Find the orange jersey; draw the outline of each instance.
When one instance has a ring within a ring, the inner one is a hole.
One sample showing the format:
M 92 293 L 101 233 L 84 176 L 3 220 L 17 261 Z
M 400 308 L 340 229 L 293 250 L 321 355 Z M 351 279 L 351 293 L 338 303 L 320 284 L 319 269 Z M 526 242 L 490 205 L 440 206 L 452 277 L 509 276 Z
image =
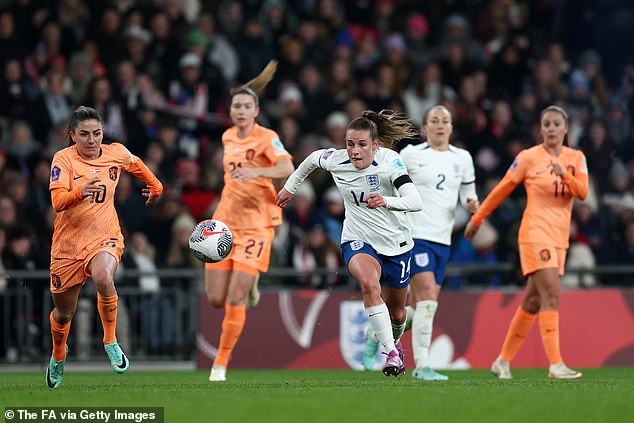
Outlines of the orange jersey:
M 518 155 L 501 181 L 491 192 L 470 220 L 478 226 L 519 184 L 523 182 L 527 195 L 527 202 L 519 230 L 518 242 L 550 245 L 559 248 L 567 248 L 569 243 L 571 213 L 574 197 L 584 200 L 588 193 L 588 172 L 585 157 L 581 151 L 564 146 L 558 157 L 551 156 L 541 144 L 523 151 Z M 563 179 L 552 173 L 550 165 L 551 161 L 559 164 L 567 170 Z
M 232 127 L 225 131 L 222 137 L 224 152 L 223 162 L 224 172 L 224 185 L 221 195 L 221 199 L 212 218 L 225 222 L 230 228 L 248 229 L 275 226 L 282 224 L 282 209 L 276 205 L 275 199 L 276 193 L 272 180 L 268 178 L 260 177 L 244 182 L 234 180 L 231 175 L 231 171 L 237 167 L 252 168 L 271 167 L 281 158 L 293 159 L 281 142 L 276 132 L 256 124 L 247 138 L 239 138 L 237 134 L 237 127 Z
M 162 191 L 162 184 L 138 157 L 134 156 L 122 144 L 115 143 L 108 145 L 102 144 L 100 157 L 93 160 L 84 160 L 79 156 L 76 146 L 71 146 L 56 153 L 51 164 L 50 190 L 53 206 L 57 213 L 55 220 L 51 254 L 52 258 L 64 258 L 83 259 L 99 246 L 108 242 L 119 241 L 123 246 L 123 238 L 114 204 L 114 194 L 118 183 L 121 170 L 126 170 L 146 183 L 153 194 L 159 195 Z M 103 190 L 94 196 L 82 197 L 81 188 L 92 177 L 100 177 L 99 185 Z

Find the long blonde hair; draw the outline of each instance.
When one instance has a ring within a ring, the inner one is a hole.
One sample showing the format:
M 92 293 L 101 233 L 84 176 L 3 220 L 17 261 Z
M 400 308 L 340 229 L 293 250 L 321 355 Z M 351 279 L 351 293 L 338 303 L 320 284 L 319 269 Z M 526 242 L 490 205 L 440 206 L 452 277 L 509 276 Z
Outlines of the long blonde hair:
M 231 90 L 230 93 L 231 99 L 238 94 L 248 94 L 254 98 L 256 106 L 259 106 L 259 97 L 272 79 L 277 69 L 278 61 L 276 60 L 270 60 L 262 71 L 257 76 L 246 83 L 238 87 Z
M 346 130 L 368 130 L 371 140 L 379 138 L 379 145 L 388 148 L 392 148 L 395 143 L 401 139 L 414 138 L 420 137 L 417 129 L 410 121 L 405 114 L 399 113 L 392 110 L 382 110 L 378 113 L 368 110 L 362 113 L 362 116 L 353 120 L 347 125 Z

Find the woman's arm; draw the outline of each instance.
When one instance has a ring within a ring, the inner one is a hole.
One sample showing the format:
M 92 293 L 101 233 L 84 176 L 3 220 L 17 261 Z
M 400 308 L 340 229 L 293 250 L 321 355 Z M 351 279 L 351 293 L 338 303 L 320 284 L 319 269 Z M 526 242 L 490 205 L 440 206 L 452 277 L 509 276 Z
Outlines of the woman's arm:
M 160 196 L 163 190 L 163 185 L 149 168 L 145 164 L 140 158 L 134 156 L 133 162 L 128 166 L 126 170 L 133 175 L 147 184 L 147 188 L 142 189 L 142 195 L 147 198 L 146 205 L 153 203 L 156 198 Z
M 509 173 L 507 173 L 501 181 L 496 185 L 483 202 L 482 202 L 478 211 L 472 215 L 471 221 L 475 226 L 480 226 L 485 219 L 510 195 L 513 190 L 517 187 L 518 183 L 513 181 Z
M 297 168 L 290 176 L 283 187 L 290 193 L 294 194 L 303 181 L 317 168 L 319 167 L 319 159 L 325 150 L 318 150 L 310 154 Z
M 318 150 L 310 154 L 297 168 L 290 176 L 283 187 L 278 193 L 276 197 L 276 204 L 281 207 L 285 207 L 288 202 L 292 199 L 298 188 L 301 184 L 315 169 L 319 167 L 319 159 L 326 150 Z
M 404 182 L 397 187 L 400 197 L 386 196 L 382 196 L 378 194 L 371 194 L 367 199 L 368 204 L 367 205 L 368 208 L 376 208 L 384 205 L 387 209 L 395 211 L 417 211 L 422 210 L 423 202 L 416 188 L 407 175 L 404 175 L 395 181 L 396 184 L 402 177 Z
M 231 172 L 232 178 L 241 181 L 246 181 L 260 177 L 275 179 L 287 178 L 294 170 L 294 166 L 290 158 L 281 158 L 276 161 L 274 165 L 269 167 L 251 168 L 236 168 Z

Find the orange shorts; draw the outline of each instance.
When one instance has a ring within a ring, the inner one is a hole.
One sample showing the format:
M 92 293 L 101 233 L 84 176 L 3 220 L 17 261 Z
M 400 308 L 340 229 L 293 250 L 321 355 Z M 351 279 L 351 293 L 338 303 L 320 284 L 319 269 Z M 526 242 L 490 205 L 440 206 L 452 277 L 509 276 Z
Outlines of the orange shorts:
M 564 274 L 566 255 L 566 249 L 540 244 L 519 243 L 519 250 L 520 260 L 523 276 L 531 274 L 540 269 L 553 268 L 557 268 L 560 276 Z
M 206 263 L 204 268 L 219 270 L 240 270 L 255 276 L 268 270 L 270 262 L 271 245 L 275 235 L 275 231 L 274 227 L 266 227 L 259 229 L 232 229 L 233 241 L 233 247 L 228 257 L 221 261 L 216 263 Z
M 63 293 L 77 285 L 84 285 L 86 281 L 86 277 L 91 276 L 88 267 L 93 257 L 102 252 L 106 252 L 112 255 L 116 260 L 119 263 L 123 250 L 123 243 L 119 241 L 110 241 L 102 243 L 83 259 L 61 258 L 51 258 L 50 273 L 50 292 L 53 294 Z

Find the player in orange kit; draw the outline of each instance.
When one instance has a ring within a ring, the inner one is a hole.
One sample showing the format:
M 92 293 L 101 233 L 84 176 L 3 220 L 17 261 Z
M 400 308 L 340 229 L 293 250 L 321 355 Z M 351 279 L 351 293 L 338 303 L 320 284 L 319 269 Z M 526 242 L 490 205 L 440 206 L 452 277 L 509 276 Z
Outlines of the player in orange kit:
M 257 77 L 231 92 L 230 115 L 234 125 L 223 133 L 222 140 L 224 151 L 223 163 L 224 171 L 224 185 L 219 203 L 213 217 L 227 224 L 233 233 L 233 249 L 227 258 L 220 262 L 205 265 L 205 283 L 208 300 L 213 307 L 225 309 L 218 351 L 209 376 L 210 381 L 226 381 L 226 369 L 232 352 L 245 324 L 247 297 L 256 284 L 260 272 L 266 272 L 269 266 L 271 246 L 275 233 L 274 228 L 282 223 L 282 212 L 275 202 L 276 193 L 272 180 L 286 178 L 294 171 L 292 156 L 287 152 L 277 133 L 258 124 L 255 120 L 259 112 L 259 94 L 273 77 L 277 63 L 272 61 Z M 250 300 L 251 306 L 258 300 Z
M 523 301 L 511 321 L 500 355 L 492 364 L 491 372 L 501 379 L 511 379 L 510 362 L 518 352 L 535 319 L 539 314 L 539 325 L 542 342 L 549 361 L 549 378 L 572 379 L 582 377 L 581 373 L 566 367 L 560 354 L 559 337 L 559 322 L 560 278 L 564 273 L 565 256 L 569 241 L 571 214 L 574 198 L 585 199 L 588 193 L 588 172 L 585 158 L 582 152 L 565 146 L 564 142 L 568 129 L 568 117 L 565 111 L 557 106 L 549 106 L 540 114 L 542 143 L 519 153 L 504 177 L 490 193 L 465 228 L 465 238 L 471 239 L 484 220 L 520 183 L 524 184 L 527 196 L 527 203 L 522 219 L 518 237 L 520 260 L 523 273 L 527 278 Z
M 50 315 L 53 349 L 46 375 L 46 383 L 51 389 L 61 386 L 67 350 L 66 344 L 72 318 L 76 310 L 79 293 L 88 275 L 94 280 L 98 293 L 98 308 L 104 332 L 103 341 L 105 350 L 116 373 L 125 373 L 129 367 L 129 362 L 116 340 L 117 296 L 113 278 L 124 247 L 124 242 L 114 204 L 114 195 L 121 171 L 125 170 L 145 182 L 148 187 L 142 190 L 142 195 L 147 198 L 146 205 L 150 205 L 162 192 L 162 184 L 140 159 L 132 154 L 121 144 L 102 145 L 104 131 L 102 118 L 96 110 L 90 107 L 80 106 L 72 113 L 68 127 L 69 146 L 55 154 L 51 163 L 50 190 L 53 207 L 57 213 L 52 240 L 50 274 L 50 289 L 55 307 Z

